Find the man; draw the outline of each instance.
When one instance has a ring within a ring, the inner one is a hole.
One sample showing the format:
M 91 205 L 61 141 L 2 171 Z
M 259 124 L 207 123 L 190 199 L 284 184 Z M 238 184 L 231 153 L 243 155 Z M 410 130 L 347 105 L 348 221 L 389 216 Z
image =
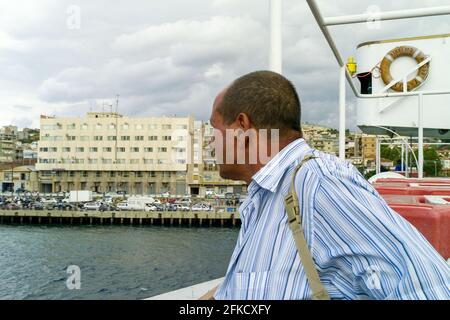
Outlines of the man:
M 213 294 L 215 299 L 312 299 L 310 273 L 318 275 L 317 281 L 325 293 L 321 298 L 342 299 L 450 299 L 450 268 L 444 260 L 415 228 L 390 208 L 374 189 L 352 165 L 333 156 L 313 149 L 303 140 L 300 125 L 300 102 L 294 86 L 281 75 L 267 71 L 258 71 L 240 77 L 218 95 L 214 103 L 210 121 L 215 130 L 215 154 L 223 163 L 219 165 L 222 178 L 247 181 L 249 195 L 239 208 L 242 223 L 236 246 L 223 282 Z M 297 237 L 293 236 L 285 200 L 291 189 L 290 184 L 296 167 L 302 160 L 308 159 L 295 174 L 293 186 L 298 199 L 300 220 L 297 230 L 302 230 L 308 254 L 299 255 Z M 279 132 L 279 138 L 267 133 Z M 309 260 L 312 264 L 306 269 Z

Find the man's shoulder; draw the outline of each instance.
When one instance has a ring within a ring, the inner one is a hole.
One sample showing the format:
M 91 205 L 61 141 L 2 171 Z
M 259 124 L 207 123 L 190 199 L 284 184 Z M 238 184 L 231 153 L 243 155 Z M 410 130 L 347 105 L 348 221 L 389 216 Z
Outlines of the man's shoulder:
M 312 159 L 305 162 L 302 167 L 304 167 L 310 171 L 311 171 L 320 178 L 335 177 L 341 177 L 352 176 L 358 173 L 358 171 L 349 161 L 343 160 L 332 154 L 327 153 L 314 149 L 312 149 L 311 155 L 313 155 Z

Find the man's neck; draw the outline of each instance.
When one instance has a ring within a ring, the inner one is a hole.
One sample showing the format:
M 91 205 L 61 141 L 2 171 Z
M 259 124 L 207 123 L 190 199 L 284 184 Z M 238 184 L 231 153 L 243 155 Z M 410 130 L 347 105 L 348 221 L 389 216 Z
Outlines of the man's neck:
M 277 154 L 288 145 L 292 142 L 302 137 L 300 134 L 293 134 L 281 139 L 280 138 L 278 152 L 274 153 L 270 152 L 270 156 L 269 154 L 266 159 L 268 161 L 265 163 L 261 163 L 259 160 L 258 163 L 254 164 L 246 164 L 242 176 L 242 180 L 246 182 L 248 186 L 249 185 L 251 181 L 253 176 L 262 168 L 264 167 L 267 162 L 271 160 Z

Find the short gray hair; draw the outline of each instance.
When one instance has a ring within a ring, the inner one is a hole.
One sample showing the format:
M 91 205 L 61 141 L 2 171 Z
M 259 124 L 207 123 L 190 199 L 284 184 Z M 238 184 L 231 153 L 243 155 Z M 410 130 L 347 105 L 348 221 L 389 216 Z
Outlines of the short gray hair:
M 240 112 L 247 114 L 254 126 L 258 129 L 279 129 L 281 135 L 288 131 L 293 130 L 301 133 L 301 127 L 300 123 L 301 111 L 300 101 L 294 85 L 287 79 L 281 75 L 277 73 L 269 71 L 255 71 L 242 76 L 237 79 L 227 88 L 222 100 L 217 109 L 227 124 L 233 123 Z

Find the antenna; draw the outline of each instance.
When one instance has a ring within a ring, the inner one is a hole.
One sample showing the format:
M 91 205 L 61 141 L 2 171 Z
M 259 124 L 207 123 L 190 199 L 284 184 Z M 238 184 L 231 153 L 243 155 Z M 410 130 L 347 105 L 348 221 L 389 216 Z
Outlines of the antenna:
M 116 94 L 116 111 L 115 109 L 117 115 L 118 112 L 119 98 L 119 94 Z

